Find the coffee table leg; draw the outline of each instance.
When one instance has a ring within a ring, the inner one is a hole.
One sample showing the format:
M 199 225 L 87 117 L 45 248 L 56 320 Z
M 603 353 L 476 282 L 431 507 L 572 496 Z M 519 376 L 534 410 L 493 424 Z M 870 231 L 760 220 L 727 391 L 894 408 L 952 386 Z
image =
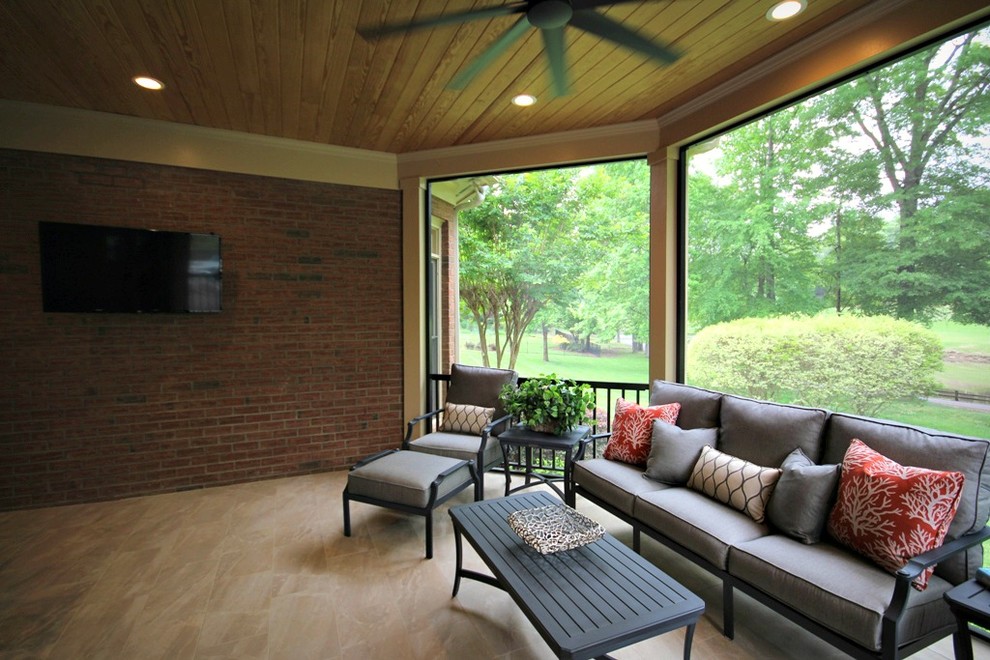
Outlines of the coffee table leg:
M 696 624 L 691 624 L 687 626 L 685 638 L 684 653 L 684 660 L 690 660 L 692 642 Z
M 456 558 L 455 578 L 453 588 L 452 597 L 456 597 L 459 587 L 462 571 L 462 544 L 461 533 L 456 523 L 455 522 L 454 527 L 455 540 Z
M 572 456 L 573 446 L 565 451 L 564 464 L 564 500 L 567 505 L 573 508 L 576 508 L 575 496 L 572 487 L 572 476 L 571 478 L 573 456 Z

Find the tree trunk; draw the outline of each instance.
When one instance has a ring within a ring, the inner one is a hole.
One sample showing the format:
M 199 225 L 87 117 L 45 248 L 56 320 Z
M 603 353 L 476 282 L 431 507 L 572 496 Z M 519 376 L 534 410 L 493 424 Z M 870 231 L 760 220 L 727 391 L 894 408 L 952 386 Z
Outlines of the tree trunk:
M 543 362 L 549 362 L 548 339 L 549 329 L 545 321 L 542 325 L 543 347 Z

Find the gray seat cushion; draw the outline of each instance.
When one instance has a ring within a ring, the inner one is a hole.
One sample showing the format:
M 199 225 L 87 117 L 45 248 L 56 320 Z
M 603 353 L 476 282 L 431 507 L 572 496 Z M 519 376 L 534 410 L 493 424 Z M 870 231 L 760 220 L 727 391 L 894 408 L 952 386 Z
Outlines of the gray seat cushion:
M 347 493 L 417 508 L 425 508 L 429 503 L 431 486 L 442 472 L 460 463 L 458 459 L 424 453 L 408 451 L 397 451 L 348 472 Z M 471 481 L 470 467 L 465 463 L 461 468 L 445 477 L 438 488 L 437 500 Z
M 990 478 L 987 474 L 990 444 L 988 440 L 955 435 L 879 420 L 875 420 L 844 414 L 832 413 L 825 434 L 825 453 L 823 461 L 841 463 L 852 438 L 861 440 L 874 450 L 903 465 L 939 470 L 960 472 L 966 477 L 957 511 L 946 537 L 947 541 L 984 527 L 990 512 Z M 957 584 L 970 578 L 983 561 L 982 546 L 978 545 L 960 555 L 936 566 L 936 573 Z
M 750 517 L 700 493 L 683 487 L 672 487 L 664 490 L 645 493 L 638 497 L 634 505 L 634 517 L 648 526 L 660 531 L 667 537 L 719 568 L 724 569 L 727 563 L 730 546 L 762 537 L 770 531 L 766 524 L 757 523 Z
M 644 478 L 644 471 L 641 467 L 602 458 L 596 458 L 575 462 L 573 466 L 573 480 L 593 495 L 605 501 L 629 516 L 633 515 L 633 506 L 636 495 L 667 488 L 664 484 Z
M 651 386 L 650 405 L 660 405 L 676 402 L 682 404 L 678 417 L 676 425 L 684 429 L 707 428 L 714 428 L 719 426 L 719 413 L 722 397 L 721 393 L 682 384 L 659 380 L 655 380 Z
M 409 449 L 418 452 L 425 452 L 462 460 L 476 460 L 481 440 L 481 436 L 439 431 L 424 436 L 410 442 Z M 485 448 L 483 469 L 487 469 L 493 465 L 502 463 L 503 458 L 498 440 L 494 438 L 489 438 Z
M 730 551 L 728 567 L 729 573 L 759 587 L 764 592 L 830 629 L 872 650 L 879 650 L 883 614 L 893 594 L 895 578 L 884 570 L 844 549 L 830 543 L 806 545 L 782 535 L 776 534 L 741 544 Z M 952 585 L 943 579 L 933 576 L 927 589 L 921 592 L 909 587 L 908 606 L 900 624 L 901 644 L 911 641 L 942 626 L 952 627 L 954 620 L 942 596 Z
M 827 413 L 823 410 L 759 401 L 725 394 L 722 400 L 720 418 L 720 436 L 718 449 L 726 453 L 763 466 L 778 467 L 795 448 L 799 448 L 816 463 L 822 455 L 823 434 Z

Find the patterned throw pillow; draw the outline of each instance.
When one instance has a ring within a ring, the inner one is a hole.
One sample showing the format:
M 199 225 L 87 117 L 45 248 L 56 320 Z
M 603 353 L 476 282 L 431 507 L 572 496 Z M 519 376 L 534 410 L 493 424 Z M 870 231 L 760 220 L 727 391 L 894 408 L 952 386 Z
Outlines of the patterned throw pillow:
M 888 571 L 895 572 L 904 566 L 910 558 L 941 545 L 957 509 L 965 478 L 963 474 L 901 465 L 877 452 L 858 439 L 853 439 L 843 459 L 837 502 L 830 515 L 828 525 L 829 532 L 839 541 L 871 559 Z M 920 591 L 926 588 L 933 569 L 929 567 L 912 585 Z
M 603 457 L 610 460 L 615 460 L 635 465 L 645 465 L 650 454 L 653 421 L 658 420 L 672 424 L 676 422 L 681 407 L 680 403 L 672 403 L 663 405 L 643 407 L 633 402 L 617 398 L 612 428 L 612 434 L 603 451 Z
M 781 473 L 781 469 L 763 467 L 706 446 L 694 467 L 688 486 L 746 514 L 759 523 L 764 522 L 766 506 Z
M 441 431 L 466 433 L 480 435 L 484 427 L 490 423 L 495 409 L 465 404 L 456 404 L 446 403 L 444 409 L 444 419 L 441 427 Z

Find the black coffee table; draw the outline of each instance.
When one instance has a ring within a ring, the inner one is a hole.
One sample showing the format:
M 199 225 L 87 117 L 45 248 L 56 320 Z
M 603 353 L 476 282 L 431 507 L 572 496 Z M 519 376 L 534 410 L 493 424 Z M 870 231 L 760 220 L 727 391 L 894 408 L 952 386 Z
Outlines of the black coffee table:
M 704 601 L 609 535 L 582 547 L 554 554 L 542 555 L 523 541 L 508 525 L 507 516 L 514 511 L 561 503 L 547 493 L 538 492 L 456 506 L 450 509 L 456 540 L 456 568 L 453 595 L 458 593 L 461 578 L 473 579 L 502 589 L 509 593 L 559 659 L 581 659 L 602 657 L 609 652 L 681 627 L 686 627 L 684 658 L 689 659 L 695 625 L 704 610 Z M 492 572 L 491 576 L 462 568 L 462 534 Z

